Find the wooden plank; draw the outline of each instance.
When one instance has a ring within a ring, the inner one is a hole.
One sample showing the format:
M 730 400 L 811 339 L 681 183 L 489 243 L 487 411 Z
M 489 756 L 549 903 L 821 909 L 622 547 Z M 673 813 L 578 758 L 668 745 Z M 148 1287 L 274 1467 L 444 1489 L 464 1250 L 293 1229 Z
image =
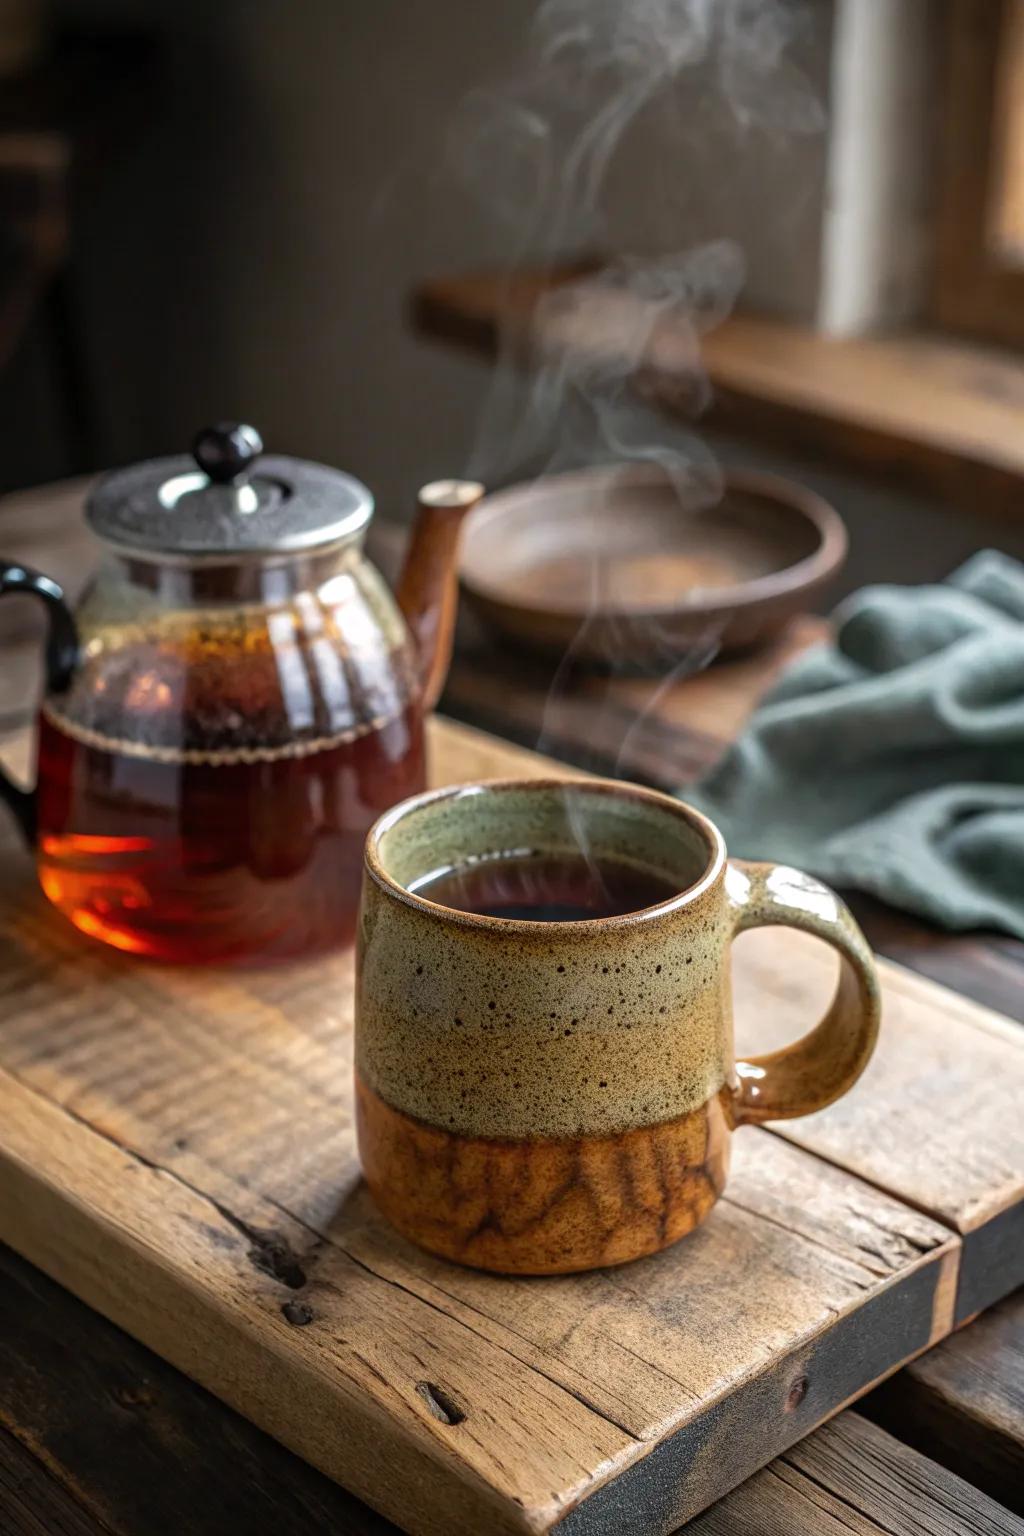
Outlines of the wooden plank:
M 739 314 L 701 339 L 700 362 L 715 391 L 705 419 L 711 426 L 764 439 L 815 460 L 849 462 L 908 490 L 936 495 L 969 509 L 1017 517 L 1024 467 L 1018 415 L 1024 394 L 1024 364 L 1012 355 L 947 336 L 919 331 L 837 338 L 824 336 L 811 328 L 758 315 Z M 536 320 L 537 303 L 553 289 L 587 274 L 585 266 L 541 272 L 467 274 L 426 283 L 415 295 L 414 314 L 422 333 L 485 353 L 494 353 L 500 333 L 506 354 L 527 362 L 537 349 L 614 350 L 616 334 L 635 334 L 635 326 L 623 328 L 622 306 L 630 297 L 609 288 L 604 327 L 599 304 L 587 303 L 587 334 L 568 334 L 555 306 L 546 305 Z M 667 318 L 654 331 L 641 373 L 644 392 L 670 413 L 692 420 L 692 391 L 685 384 L 696 363 L 691 334 Z M 983 228 L 984 210 L 976 220 L 960 220 L 961 229 Z M 965 0 L 963 10 L 978 10 Z
M 967 1483 L 896 1440 L 855 1413 L 847 1412 L 815 1433 L 686 1528 L 694 1536 L 764 1536 L 768 1532 L 797 1533 L 804 1536 L 920 1536 L 1022 1536 L 1024 1523 Z
M 528 1498 L 538 1521 L 551 1522 L 548 1488 L 571 1496 L 630 1439 L 561 1389 L 429 1306 L 376 1278 L 267 1200 L 240 1192 L 233 1208 L 226 1203 L 226 1181 L 210 1175 L 218 1194 L 192 1187 L 170 1168 L 141 1158 L 5 1075 L 0 1080 L 0 1115 L 4 1124 L 4 1176 L 0 1186 L 0 1220 L 13 1245 L 43 1269 L 388 1516 L 417 1532 L 520 1531 L 522 1500 Z M 435 1414 L 428 1396 L 438 1382 L 446 1400 L 467 1404 L 467 1431 Z M 300 1290 L 313 1315 L 307 1326 L 282 1311 Z M 388 1474 L 382 1478 L 379 1458 L 386 1447 Z
M 1024 368 L 999 355 L 926 334 L 905 333 L 892 337 L 826 338 L 811 330 L 753 316 L 737 316 L 707 339 L 705 361 L 715 383 L 736 397 L 748 395 L 788 408 L 798 415 L 823 417 L 936 456 L 955 456 L 967 463 L 1001 468 L 1018 477 L 1024 467 L 1019 440 L 1011 440 L 1011 423 L 1018 414 L 1024 382 Z M 980 387 L 979 370 L 992 393 Z
M 621 1499 L 636 1506 L 636 1488 L 658 1489 L 657 1530 L 670 1530 L 885 1374 L 950 1331 L 961 1243 L 948 1225 L 769 1131 L 738 1135 L 728 1193 L 703 1229 L 668 1253 L 621 1270 L 536 1282 L 485 1277 L 428 1259 L 397 1238 L 376 1214 L 358 1180 L 349 1107 L 351 958 L 252 974 L 165 970 L 91 947 L 45 910 L 26 858 L 9 853 L 0 876 L 1 987 L 0 1230 L 28 1257 L 318 1466 L 412 1530 L 624 1531 Z M 436 721 L 432 729 L 435 780 L 566 770 L 477 733 Z M 951 1041 L 1002 1040 L 999 1020 L 930 988 L 935 1017 Z M 788 1001 L 765 989 L 760 1006 L 789 1019 Z M 888 1184 L 903 1176 L 896 1157 Z
M 67 1502 L 87 1513 L 86 1531 L 113 1531 L 119 1536 L 218 1536 L 274 1531 L 274 1536 L 311 1536 L 312 1532 L 365 1536 L 392 1536 L 397 1529 L 60 1287 L 5 1247 L 0 1248 L 0 1460 L 4 1441 L 15 1446 L 25 1505 L 39 1520 L 32 1536 L 61 1531 L 60 1515 Z M 0 1527 L 10 1511 L 0 1490 Z
M 476 660 L 456 658 L 443 698 L 444 709 L 484 731 L 501 726 L 501 734 L 585 771 L 663 784 L 667 760 L 675 783 L 693 782 L 709 769 L 726 749 L 725 741 L 693 728 L 679 729 L 657 715 L 641 716 L 633 711 L 628 694 L 609 679 L 606 687 L 594 677 L 547 690 L 551 672 L 531 673 L 507 654 L 490 675 Z
M 383 1536 L 396 1528 L 355 1500 L 12 1253 L 0 1247 L 0 1426 L 0 1505 L 18 1536 L 63 1532 L 70 1536 L 112 1531 L 119 1536 L 179 1536 L 219 1536 L 226 1530 L 246 1532 L 272 1528 L 276 1536 L 315 1536 L 344 1531 L 349 1536 Z M 854 1414 L 847 1412 L 739 1488 L 687 1529 L 706 1536 L 801 1532 L 805 1536 L 847 1536 L 857 1485 L 837 1474 L 837 1457 L 815 1466 L 817 1481 L 800 1471 L 797 1460 L 806 1458 L 826 1434 L 850 1439 Z M 910 1460 L 910 1474 L 886 1482 L 886 1498 L 904 1520 L 920 1509 L 916 1460 Z M 4 1464 L 14 1464 L 19 1504 L 4 1503 Z M 878 1461 L 871 1444 L 865 1457 L 853 1431 L 854 1475 Z M 64 1509 L 89 1511 L 86 1525 L 60 1524 Z M 868 1531 L 891 1536 L 892 1525 L 870 1523 L 861 1503 L 857 1510 Z M 927 1466 L 928 1492 L 943 1484 L 941 1471 Z M 971 1508 L 975 1491 L 962 1485 L 956 1490 L 963 1507 Z M 923 1366 L 945 1351 L 942 1345 L 918 1362 Z M 28 1523 L 16 1523 L 22 1507 Z
M 970 1482 L 1018 1514 L 1024 1516 L 1024 1291 L 1017 1292 L 894 1377 L 865 1401 L 865 1412 L 874 1420 Z
M 5 1536 L 109 1536 L 110 1528 L 81 1507 L 58 1481 L 23 1447 L 9 1434 L 0 1429 L 0 1508 Z
M 0 1182 L 0 1227 L 28 1258 L 375 1506 L 414 1532 L 547 1529 L 586 1493 L 587 1529 L 620 1531 L 617 1499 L 600 1494 L 655 1443 L 641 1476 L 674 1494 L 661 1530 L 687 1517 L 899 1361 L 925 1348 L 949 1327 L 957 1248 L 942 1228 L 838 1174 L 831 1190 L 819 1185 L 815 1163 L 767 1135 L 751 1134 L 730 1195 L 698 1236 L 655 1265 L 532 1287 L 529 1313 L 518 1303 L 516 1281 L 486 1280 L 446 1265 L 441 1287 L 431 1283 L 432 1263 L 393 1236 L 356 1190 L 351 1158 L 335 1172 L 336 1146 L 322 1146 L 323 1181 L 309 1179 L 307 1146 L 290 1178 L 278 1138 L 255 1138 L 242 1176 L 214 1165 L 211 1139 L 225 1161 L 226 1083 L 217 1083 L 218 1123 L 205 1131 L 177 1113 L 136 1154 L 118 1144 L 124 1118 L 95 1085 L 67 1109 L 5 1075 L 0 1080 L 5 1175 Z M 295 1183 L 297 1204 L 322 1213 L 316 1228 L 253 1188 L 256 1168 L 271 1165 L 276 1188 Z M 727 1463 L 707 1440 L 705 1393 L 732 1448 Z M 299 1294 L 313 1315 L 305 1326 L 290 1323 L 284 1310 Z M 486 1309 L 463 1301 L 461 1284 L 484 1286 Z M 743 1420 L 757 1431 L 741 1443 L 735 1431 Z M 458 1406 L 458 1421 L 437 1412 L 437 1404 Z M 796 1231 L 786 1232 L 786 1212 L 800 1212 Z M 162 1161 L 155 1148 L 175 1131 Z M 561 1350 L 551 1323 L 561 1313 Z M 385 1447 L 389 1478 L 378 1481 Z M 315 1126 L 303 1131 L 320 1148 Z
M 922 975 L 1020 1023 L 1024 1023 L 1024 941 L 992 932 L 948 933 L 860 893 L 846 893 L 848 901 L 875 950 Z
M 774 1132 L 886 1189 L 898 1184 L 900 1195 L 965 1236 L 957 1317 L 961 1321 L 1008 1293 L 1017 1284 L 1024 1243 L 1024 1128 L 1018 1111 L 1024 1089 L 1024 1031 L 1017 1025 L 898 966 L 883 962 L 884 1026 L 874 1059 L 855 1089 L 827 1112 L 775 1125 Z M 834 962 L 821 946 L 796 934 L 781 946 L 775 936 L 762 933 L 742 939 L 736 947 L 734 978 L 738 1037 L 744 1049 L 771 1049 L 800 1031 L 802 1022 L 815 1018 L 833 983 Z

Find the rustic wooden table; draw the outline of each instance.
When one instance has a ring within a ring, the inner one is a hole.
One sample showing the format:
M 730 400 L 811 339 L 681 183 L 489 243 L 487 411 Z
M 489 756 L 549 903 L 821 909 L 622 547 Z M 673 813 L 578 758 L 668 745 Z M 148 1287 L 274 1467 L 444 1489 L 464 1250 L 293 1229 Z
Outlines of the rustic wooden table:
M 0 1249 L 0 1527 L 18 1533 L 196 1533 L 382 1532 L 393 1527 L 9 1251 Z M 1024 1532 L 1024 1296 L 1018 1292 L 803 1441 L 691 1524 L 703 1536 L 731 1533 L 887 1533 Z M 444 703 L 447 712 L 577 764 L 672 787 L 694 780 L 721 752 L 788 657 L 822 635 L 820 620 L 801 619 L 771 650 L 663 684 L 635 678 L 607 679 L 500 653 L 466 624 Z M 1024 944 L 993 935 L 949 937 L 874 903 L 857 901 L 858 912 L 877 950 L 1024 1022 Z M 9 712 L 0 727 L 23 723 Z

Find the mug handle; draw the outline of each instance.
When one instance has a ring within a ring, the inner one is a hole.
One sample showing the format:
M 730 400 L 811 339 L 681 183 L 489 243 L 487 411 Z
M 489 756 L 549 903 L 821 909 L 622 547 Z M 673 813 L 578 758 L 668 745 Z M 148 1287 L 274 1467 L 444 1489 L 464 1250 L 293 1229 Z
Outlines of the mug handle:
M 48 617 L 48 629 L 45 653 L 45 688 L 48 693 L 61 693 L 66 690 L 78 661 L 79 643 L 75 623 L 62 589 L 54 580 L 19 562 L 0 561 L 0 596 L 15 594 L 36 596 L 46 605 Z M 36 842 L 36 793 L 19 788 L 0 768 L 0 798 L 9 806 L 29 844 Z
M 825 941 L 840 954 L 840 973 L 836 991 L 827 1013 L 808 1034 L 780 1050 L 736 1063 L 738 1086 L 732 1111 L 736 1126 L 801 1116 L 823 1109 L 850 1089 L 867 1066 L 877 1039 L 881 1009 L 879 983 L 870 948 L 845 903 L 831 889 L 814 878 L 788 866 L 731 859 L 726 868 L 726 892 L 733 919 L 733 935 L 756 927 L 782 925 L 805 931 Z

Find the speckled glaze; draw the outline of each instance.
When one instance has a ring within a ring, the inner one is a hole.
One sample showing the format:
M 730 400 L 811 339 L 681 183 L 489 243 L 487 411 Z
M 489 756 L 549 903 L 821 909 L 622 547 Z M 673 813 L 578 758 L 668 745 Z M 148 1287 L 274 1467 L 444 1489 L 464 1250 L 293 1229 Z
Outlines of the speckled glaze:
M 580 781 L 513 781 L 458 787 L 417 797 L 385 814 L 369 834 L 359 930 L 356 1047 L 358 1135 L 365 1175 L 379 1205 L 400 1231 L 430 1250 L 471 1265 L 508 1272 L 553 1273 L 616 1263 L 658 1250 L 701 1222 L 725 1186 L 732 1126 L 820 1109 L 852 1084 L 869 1057 L 879 1022 L 877 988 L 868 947 L 837 896 L 798 871 L 727 861 L 719 833 L 705 818 L 676 800 L 633 786 L 588 778 Z M 659 905 L 618 917 L 552 924 L 480 916 L 435 904 L 406 888 L 432 872 L 507 851 L 573 852 L 583 843 L 595 856 L 624 858 L 674 881 L 680 894 Z M 734 1064 L 728 950 L 736 931 L 772 921 L 795 924 L 827 938 L 844 958 L 837 997 L 824 1021 L 798 1044 L 761 1061 Z

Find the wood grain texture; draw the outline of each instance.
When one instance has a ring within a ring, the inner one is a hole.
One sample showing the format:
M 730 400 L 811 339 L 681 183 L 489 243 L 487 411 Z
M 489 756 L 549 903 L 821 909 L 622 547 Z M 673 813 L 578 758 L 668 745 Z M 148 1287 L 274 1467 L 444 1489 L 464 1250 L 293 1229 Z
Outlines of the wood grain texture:
M 985 1495 L 852 1412 L 847 1412 L 809 1437 L 687 1528 L 693 1536 L 764 1536 L 768 1533 L 799 1533 L 804 1536 L 928 1536 L 1022 1536 L 1024 1523 Z
M 38 1096 L 0 1082 L 6 1151 L 0 1218 L 27 1256 L 60 1281 L 374 1506 L 417 1531 L 517 1531 L 522 1498 L 544 1510 L 553 1491 L 578 1488 L 628 1442 L 626 1436 L 545 1379 L 398 1288 L 386 1284 L 266 1200 L 238 1201 L 246 1216 L 153 1162 L 142 1160 Z M 439 1384 L 446 1398 L 473 1407 L 465 1429 L 437 1417 L 418 1387 Z M 292 1323 L 282 1309 L 300 1292 L 314 1314 L 308 1325 Z M 89 1168 L 89 1194 L 80 1191 L 83 1164 Z M 382 1478 L 379 1457 L 386 1446 L 389 1474 Z M 78 1185 L 79 1201 L 69 1205 L 67 1189 Z M 528 1480 L 533 1445 L 540 1462 Z
M 34 1536 L 64 1530 L 60 1522 L 69 1508 L 82 1511 L 83 1530 L 134 1536 L 298 1536 L 344 1532 L 346 1536 L 391 1536 L 398 1529 L 337 1486 L 13 1253 L 0 1244 L 0 1461 L 8 1447 L 25 1511 L 37 1520 L 24 1526 Z M 0 1490 L 0 1529 L 9 1532 L 15 1501 Z
M 170 971 L 105 953 L 54 921 L 36 893 L 28 860 L 6 848 L 0 886 L 0 1065 L 0 1231 L 42 1268 L 383 1512 L 415 1531 L 544 1530 L 561 1521 L 566 1532 L 669 1531 L 885 1374 L 950 1331 L 961 1244 L 948 1225 L 770 1131 L 738 1134 L 730 1185 L 707 1224 L 675 1249 L 623 1269 L 538 1282 L 485 1277 L 427 1257 L 396 1237 L 370 1204 L 355 1165 L 349 1091 L 351 960 L 255 973 Z M 543 759 L 439 721 L 432 728 L 435 781 L 548 771 Z M 927 987 L 945 1041 L 1005 1040 L 998 1019 Z M 789 994 L 779 1000 L 772 982 L 759 1006 L 790 1022 Z M 984 1206 L 984 1142 L 974 1182 Z M 886 1175 L 890 1189 L 903 1175 L 898 1158 Z M 628 1523 L 653 1498 L 646 1524 Z
M 5 1536 L 108 1536 L 109 1529 L 79 1505 L 41 1463 L 20 1445 L 14 1437 L 0 1429 L 0 1510 Z
M 584 1318 L 599 1342 L 563 1376 L 544 1294 L 533 1296 L 532 1321 L 516 1306 L 505 1324 L 443 1300 L 471 1273 L 446 1266 L 432 1294 L 421 1279 L 432 1263 L 398 1240 L 357 1191 L 338 1200 L 333 1216 L 316 1229 L 211 1166 L 198 1187 L 198 1154 L 158 1161 L 149 1148 L 134 1153 L 45 1098 L 4 1078 L 0 1080 L 5 1162 L 0 1199 L 1 1226 L 36 1264 L 218 1393 L 308 1459 L 413 1532 L 546 1529 L 582 1495 L 587 1530 L 622 1530 L 618 1500 L 598 1495 L 649 1448 L 644 1431 L 680 1465 L 644 1468 L 667 1499 L 658 1528 L 666 1531 L 816 1423 L 843 1400 L 948 1329 L 956 1253 L 940 1228 L 838 1175 L 830 1195 L 819 1189 L 815 1163 L 769 1136 L 733 1182 L 740 1205 L 726 1197 L 708 1225 L 651 1271 L 598 1272 L 596 1295 L 565 1281 L 562 1325 L 574 1353 L 582 1349 Z M 729 1413 L 717 1415 L 718 1445 L 708 1444 L 703 1400 L 724 1393 Z M 493 1281 L 487 1307 L 511 1306 L 513 1282 Z M 297 1327 L 284 1309 L 300 1297 L 313 1315 Z M 620 1401 L 615 1419 L 597 1405 L 613 1396 Z M 389 1479 L 379 1478 L 381 1447 L 388 1447 Z M 801 1231 L 784 1227 L 788 1210 L 800 1212 Z
M 867 1399 L 864 1410 L 872 1418 L 1020 1515 L 1024 1516 L 1024 1291 L 1018 1291 L 904 1370 Z
M 880 1186 L 892 1189 L 896 1167 L 901 1196 L 965 1236 L 957 1316 L 960 1321 L 1008 1293 L 1019 1281 L 1019 1265 L 1024 1246 L 1024 1128 L 1018 1110 L 1024 1094 L 1024 1033 L 1019 1026 L 898 966 L 883 963 L 884 1019 L 878 1050 L 858 1085 L 828 1112 L 777 1125 L 774 1132 Z M 799 1030 L 832 986 L 833 961 L 819 946 L 794 934 L 783 947 L 757 935 L 737 946 L 734 974 L 738 1032 L 743 1049 L 773 1047 Z M 765 1008 L 768 996 L 779 1006 Z
M 118 1536 L 215 1536 L 263 1536 L 271 1528 L 276 1536 L 383 1536 L 396 1528 L 288 1452 L 11 1252 L 0 1247 L 0 1326 L 0 1376 L 1 1462 L 14 1467 L 14 1498 L 0 1469 L 0 1514 L 17 1536 L 111 1532 Z M 849 1480 L 833 1455 L 823 1480 L 827 1493 L 794 1467 L 823 1433 L 846 1432 L 854 1415 L 846 1413 L 735 1491 L 689 1528 L 705 1536 L 800 1532 L 805 1536 L 847 1536 L 856 1490 L 851 1484 L 872 1463 L 856 1443 Z M 866 1528 L 891 1536 L 893 1512 L 908 1524 L 920 1507 L 916 1477 L 890 1478 L 886 1481 L 887 1523 Z M 961 1500 L 969 1506 L 975 1493 L 965 1486 Z M 937 1479 L 928 1468 L 929 1491 Z
M 902 913 L 862 893 L 847 893 L 847 900 L 875 950 L 926 977 L 1020 1023 L 1024 1023 L 1024 941 L 994 932 L 955 934 L 941 931 L 906 913 Z

